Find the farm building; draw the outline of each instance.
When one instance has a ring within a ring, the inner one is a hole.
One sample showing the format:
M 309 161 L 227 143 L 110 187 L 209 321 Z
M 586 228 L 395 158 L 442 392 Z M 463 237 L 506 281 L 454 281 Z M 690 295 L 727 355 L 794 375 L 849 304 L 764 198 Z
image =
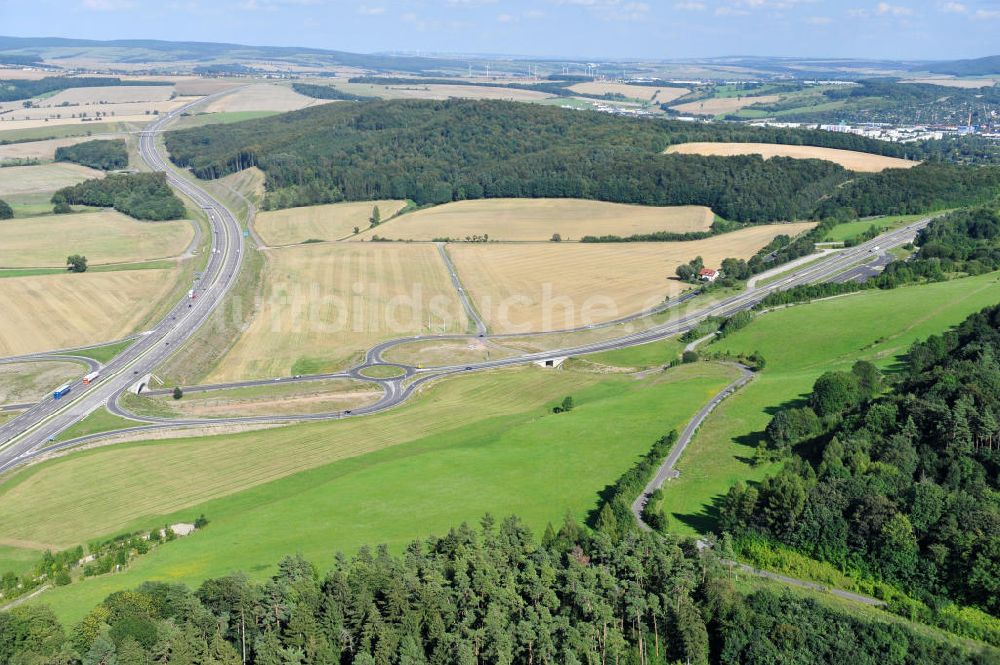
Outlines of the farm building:
M 713 269 L 707 268 L 703 268 L 699 271 L 698 276 L 701 281 L 710 282 L 715 282 L 719 275 L 719 271 Z

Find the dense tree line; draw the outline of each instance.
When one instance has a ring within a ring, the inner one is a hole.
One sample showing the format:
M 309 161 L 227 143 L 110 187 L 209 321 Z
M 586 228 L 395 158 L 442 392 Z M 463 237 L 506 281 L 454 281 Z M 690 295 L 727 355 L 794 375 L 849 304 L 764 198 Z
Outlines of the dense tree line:
M 292 84 L 293 90 L 298 93 L 312 98 L 348 101 L 370 101 L 378 98 L 354 94 L 336 88 L 332 86 L 296 82 Z
M 25 99 L 70 88 L 91 87 L 120 86 L 172 85 L 168 82 L 123 80 L 118 78 L 108 77 L 75 77 L 55 76 L 35 80 L 21 79 L 0 80 L 0 102 L 15 101 Z
M 0 615 L 0 662 L 18 665 L 48 663 L 98 665 L 324 665 L 511 664 L 664 665 L 668 663 L 770 664 L 776 662 L 942 664 L 998 663 L 997 653 L 987 650 L 974 653 L 897 624 L 854 617 L 811 601 L 769 591 L 741 594 L 712 555 L 657 535 L 633 530 L 614 538 L 581 528 L 571 520 L 538 543 L 515 517 L 497 523 L 487 515 L 479 531 L 463 525 L 444 536 L 413 543 L 400 555 L 364 548 L 350 560 L 338 555 L 334 567 L 322 577 L 301 557 L 285 557 L 273 578 L 259 584 L 240 574 L 207 580 L 193 593 L 179 583 L 147 582 L 134 590 L 113 593 L 67 632 L 46 606 L 26 605 Z
M 163 173 L 140 173 L 136 174 L 111 174 L 104 178 L 88 180 L 59 190 L 51 197 L 57 211 L 71 204 L 101 207 L 112 207 L 120 212 L 139 219 L 157 221 L 183 218 L 185 211 L 184 204 L 171 190 Z
M 128 154 L 125 140 L 115 139 L 117 140 L 94 140 L 57 148 L 55 155 L 55 161 L 68 161 L 103 170 L 112 170 L 128 168 Z
M 817 212 L 820 217 L 837 216 L 845 219 L 890 214 L 914 214 L 930 210 L 986 203 L 993 199 L 1000 188 L 1000 166 L 967 167 L 944 164 L 927 163 L 908 170 L 890 169 L 880 173 L 860 174 L 822 203 Z
M 632 119 L 517 103 L 456 100 L 442 102 L 396 101 L 327 105 L 223 127 L 209 126 L 168 133 L 166 141 L 174 161 L 202 178 L 216 178 L 256 165 L 267 173 L 266 205 L 272 208 L 387 197 L 412 199 L 422 205 L 467 199 L 501 197 L 573 197 L 652 205 L 701 204 L 732 221 L 752 223 L 848 213 L 875 214 L 974 202 L 996 185 L 996 178 L 956 166 L 936 165 L 856 177 L 831 162 L 750 156 L 712 157 L 660 153 L 670 144 L 698 140 L 735 140 L 811 144 L 900 155 L 907 147 L 838 133 Z
M 794 451 L 783 471 L 754 487 L 736 486 L 727 494 L 722 511 L 722 526 L 737 533 L 760 533 L 786 544 L 812 557 L 899 585 L 933 606 L 942 596 L 1000 615 L 1000 419 L 1000 305 L 973 314 L 952 331 L 912 345 L 901 380 L 886 394 L 881 394 L 880 375 L 869 363 L 860 363 L 848 372 L 830 372 L 818 378 L 806 404 L 776 414 L 768 428 L 768 445 Z

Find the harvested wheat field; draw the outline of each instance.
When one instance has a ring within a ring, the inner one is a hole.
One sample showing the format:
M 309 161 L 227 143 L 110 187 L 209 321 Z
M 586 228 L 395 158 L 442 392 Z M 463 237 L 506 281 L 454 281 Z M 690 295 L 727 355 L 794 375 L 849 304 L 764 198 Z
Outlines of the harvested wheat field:
M 330 100 L 318 100 L 299 94 L 287 86 L 263 83 L 258 83 L 239 88 L 207 104 L 203 110 L 207 112 L 276 111 L 280 112 L 291 111 L 320 104 L 328 103 Z
M 860 172 L 877 172 L 892 168 L 912 168 L 920 162 L 854 151 L 810 146 L 751 143 L 728 143 L 694 142 L 670 146 L 666 152 L 671 153 L 725 156 L 757 154 L 766 159 L 777 156 L 788 157 L 799 159 L 821 159 L 836 163 L 849 170 Z
M 286 209 L 259 213 L 255 222 L 255 228 L 266 244 L 274 246 L 294 244 L 310 240 L 320 240 L 333 241 L 352 235 L 355 227 L 362 229 L 368 229 L 374 206 L 378 206 L 381 219 L 386 221 L 404 207 L 407 202 L 400 200 L 354 202 Z M 387 224 L 374 231 L 383 236 L 381 229 L 391 227 Z
M 92 265 L 125 262 L 134 262 L 178 256 L 183 253 L 193 239 L 194 231 L 192 225 L 185 221 L 161 222 L 140 222 L 114 211 L 100 211 L 67 215 L 54 215 L 12 220 L 0 224 L 0 268 L 49 267 L 63 267 L 69 254 L 84 254 Z
M 275 415 L 285 415 L 329 413 L 345 409 L 353 409 L 376 402 L 385 394 L 378 384 L 350 379 L 332 379 L 297 383 L 276 383 L 261 387 L 239 388 L 199 393 L 186 393 L 183 400 L 174 400 L 168 395 L 154 397 L 159 409 L 168 409 L 178 416 L 189 418 L 222 418 L 264 414 Z
M 131 121 L 144 116 L 149 120 L 154 113 L 165 113 L 198 97 L 179 97 L 154 101 L 133 101 L 109 102 L 100 100 L 94 97 L 94 101 L 70 104 L 66 106 L 51 103 L 58 95 L 50 99 L 43 100 L 36 106 L 24 108 L 21 102 L 8 102 L 0 105 L 0 111 L 6 111 L 5 117 L 9 121 L 3 124 L 5 129 L 25 128 L 30 126 L 53 125 L 77 122 L 87 119 L 92 121 L 97 120 Z M 146 88 L 114 87 L 113 90 L 142 90 Z M 102 90 L 102 88 L 86 88 L 75 90 L 85 91 Z
M 673 278 L 676 267 L 700 255 L 708 267 L 716 267 L 727 257 L 748 258 L 779 234 L 795 235 L 813 227 L 813 222 L 756 226 L 703 240 L 665 243 L 561 244 L 554 243 L 518 244 L 460 244 L 447 246 L 463 283 L 492 331 L 496 333 L 521 333 L 568 329 L 613 320 L 648 309 L 679 293 L 686 286 Z
M 109 86 L 69 88 L 39 102 L 45 106 L 58 106 L 62 104 L 74 105 L 101 104 L 116 104 L 136 102 L 145 102 L 168 101 L 175 93 L 174 86 L 170 85 L 162 86 Z
M 606 82 L 586 82 L 575 84 L 569 87 L 570 90 L 581 94 L 602 96 L 608 94 L 620 94 L 628 98 L 659 103 L 668 103 L 690 92 L 690 90 L 680 87 L 659 87 Z
M 105 140 L 117 137 L 113 134 L 96 134 L 98 135 L 59 138 L 37 141 L 29 141 L 4 145 L 0 145 L 0 163 L 8 160 L 23 159 L 35 159 L 49 161 L 53 159 L 58 148 L 92 140 Z M 4 174 L 0 173 L 0 182 Z
M 177 270 L 157 269 L 5 278 L 0 280 L 0 357 L 99 343 L 120 338 L 132 332 L 172 289 L 177 277 Z
M 724 97 L 699 100 L 675 105 L 670 108 L 676 111 L 686 114 L 716 116 L 735 112 L 745 107 L 758 103 L 771 103 L 780 100 L 780 95 L 762 95 L 760 96 L 734 97 Z
M 952 78 L 943 78 L 927 77 L 929 78 L 906 79 L 900 80 L 900 83 L 929 84 L 938 86 L 967 89 L 971 89 L 987 87 L 991 87 L 1000 82 L 1000 78 L 993 77 L 989 78 L 970 78 L 966 79 Z
M 53 163 L 36 166 L 21 166 L 7 167 L 0 169 L 0 196 L 52 191 L 81 182 L 88 179 L 104 177 L 104 172 L 71 163 Z
M 456 202 L 409 213 L 361 234 L 357 239 L 368 239 L 373 235 L 402 240 L 431 240 L 441 238 L 461 240 L 474 235 L 488 235 L 491 240 L 516 241 L 535 241 L 550 240 L 557 232 L 564 241 L 577 240 L 586 235 L 616 235 L 624 237 L 663 231 L 681 233 L 709 230 L 715 217 L 710 208 L 699 206 L 655 207 L 575 199 L 483 199 Z
M 269 250 L 264 298 L 245 332 L 208 378 L 209 382 L 306 374 L 339 368 L 379 341 L 426 332 L 458 333 L 467 330 L 466 318 L 436 246 L 373 243 L 309 244 Z

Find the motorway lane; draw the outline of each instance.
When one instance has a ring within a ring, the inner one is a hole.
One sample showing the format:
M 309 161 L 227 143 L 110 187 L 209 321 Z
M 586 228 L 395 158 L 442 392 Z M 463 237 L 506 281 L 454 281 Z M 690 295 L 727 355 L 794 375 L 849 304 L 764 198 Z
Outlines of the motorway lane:
M 140 377 L 150 372 L 198 329 L 215 309 L 235 282 L 244 248 L 240 225 L 226 207 L 202 190 L 174 173 L 157 149 L 155 138 L 165 125 L 185 111 L 212 98 L 210 96 L 163 115 L 140 133 L 139 153 L 152 169 L 166 172 L 169 184 L 187 196 L 206 212 L 213 235 L 211 245 L 213 251 L 196 289 L 198 296 L 194 301 L 182 300 L 151 330 L 139 337 L 137 341 L 103 368 L 101 380 L 85 388 L 79 381 L 73 383 L 69 394 L 61 400 L 47 399 L 0 427 L 0 472 L 12 467 L 20 460 L 30 458 L 32 450 L 51 439 L 126 389 Z

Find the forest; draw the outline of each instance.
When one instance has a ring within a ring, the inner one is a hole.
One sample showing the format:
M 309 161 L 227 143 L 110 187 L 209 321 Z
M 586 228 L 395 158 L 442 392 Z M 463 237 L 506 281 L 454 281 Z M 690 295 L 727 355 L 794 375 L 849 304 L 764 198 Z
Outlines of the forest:
M 123 81 L 119 78 L 107 77 L 77 77 L 55 76 L 35 80 L 23 79 L 14 79 L 0 80 L 0 102 L 14 101 L 32 98 L 43 94 L 55 92 L 66 89 L 83 87 L 173 85 L 169 82 L 145 81 Z
M 898 620 L 850 613 L 813 599 L 770 588 L 738 588 L 731 571 L 712 554 L 671 538 L 634 529 L 617 537 L 580 527 L 569 516 L 558 531 L 549 526 L 540 543 L 516 517 L 496 521 L 487 514 L 478 530 L 463 524 L 443 536 L 414 542 L 398 555 L 383 547 L 363 548 L 350 559 L 339 553 L 331 570 L 322 575 L 301 556 L 285 557 L 271 578 L 259 583 L 240 573 L 204 581 L 194 592 L 179 584 L 149 580 L 134 590 L 112 593 L 67 632 L 45 605 L 28 604 L 0 614 L 0 662 L 16 665 L 48 663 L 95 665 L 330 665 L 511 664 L 664 665 L 668 663 L 770 665 L 774 663 L 939 664 L 994 664 L 1000 662 L 997 651 L 915 631 Z
M 817 378 L 811 394 L 801 403 L 783 406 L 767 426 L 764 454 L 786 459 L 783 471 L 755 486 L 736 485 L 728 492 L 722 507 L 722 527 L 739 536 L 761 536 L 865 577 L 894 584 L 932 608 L 947 600 L 973 606 L 1000 616 L 1000 384 L 1000 304 L 972 315 L 953 330 L 913 344 L 898 378 L 891 382 L 869 363 L 859 362 L 849 371 L 831 371 Z
M 920 149 L 840 133 L 622 118 L 518 103 L 455 100 L 447 101 L 396 101 L 327 105 L 221 127 L 211 126 L 167 133 L 166 143 L 174 161 L 202 178 L 216 178 L 256 165 L 267 174 L 266 207 L 277 208 L 351 200 L 410 198 L 422 205 L 466 199 L 501 197 L 574 197 L 653 205 L 705 204 L 731 221 L 755 223 L 843 213 L 854 208 L 861 214 L 905 212 L 914 207 L 976 202 L 992 193 L 1000 177 L 1000 169 L 975 169 L 939 163 L 857 177 L 831 162 L 777 158 L 765 160 L 755 156 L 719 157 L 661 154 L 669 144 L 700 140 L 799 143 L 911 156 Z
M 52 198 L 56 212 L 68 212 L 68 206 L 72 204 L 99 207 L 112 207 L 118 211 L 138 219 L 153 221 L 181 219 L 185 214 L 185 206 L 168 185 L 164 173 L 111 174 L 104 178 L 92 179 L 56 191 Z
M 293 90 L 298 93 L 306 96 L 318 99 L 327 99 L 347 101 L 368 101 L 376 99 L 375 97 L 370 97 L 349 93 L 327 85 L 321 85 L 297 82 L 292 83 Z
M 55 161 L 69 161 L 100 170 L 112 170 L 128 168 L 128 154 L 125 140 L 118 139 L 116 140 L 94 140 L 57 148 L 55 154 Z

